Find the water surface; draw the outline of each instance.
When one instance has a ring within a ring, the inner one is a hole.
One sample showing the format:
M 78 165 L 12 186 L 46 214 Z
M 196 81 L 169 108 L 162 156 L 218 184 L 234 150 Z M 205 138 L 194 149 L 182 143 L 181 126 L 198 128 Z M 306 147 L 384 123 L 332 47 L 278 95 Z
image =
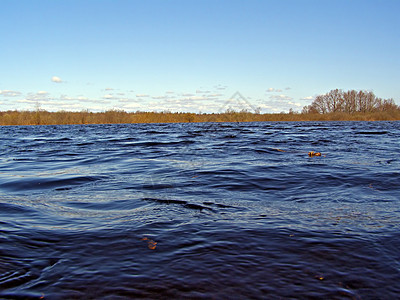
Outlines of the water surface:
M 68 298 L 105 299 L 146 298 L 237 299 L 249 298 L 262 299 L 396 299 L 400 291 L 400 173 L 399 146 L 400 122 L 283 122 L 278 123 L 129 124 L 125 125 L 18 126 L 0 127 L 0 297 L 15 299 L 64 299 Z M 308 157 L 308 151 L 321 151 L 322 157 Z

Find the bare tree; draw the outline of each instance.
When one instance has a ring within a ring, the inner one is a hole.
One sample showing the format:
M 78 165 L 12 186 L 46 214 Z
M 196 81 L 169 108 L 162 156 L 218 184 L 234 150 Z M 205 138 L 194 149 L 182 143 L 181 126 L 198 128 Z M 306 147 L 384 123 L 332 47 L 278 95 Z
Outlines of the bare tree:
M 335 89 L 324 95 L 318 95 L 310 105 L 303 108 L 303 113 L 318 113 L 322 114 L 340 112 L 350 113 L 361 112 L 363 113 L 380 111 L 399 110 L 400 107 L 396 105 L 392 99 L 378 99 L 372 91 L 359 91 L 351 90 L 345 92 L 339 89 Z

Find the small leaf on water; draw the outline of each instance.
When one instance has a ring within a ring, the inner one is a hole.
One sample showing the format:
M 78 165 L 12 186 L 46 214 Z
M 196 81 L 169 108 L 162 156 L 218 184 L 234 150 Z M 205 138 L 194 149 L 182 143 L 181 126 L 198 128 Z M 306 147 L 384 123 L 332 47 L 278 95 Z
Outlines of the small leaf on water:
M 156 242 L 152 240 L 147 238 L 148 237 L 144 237 L 140 240 L 145 241 L 147 241 L 148 245 L 148 248 L 152 250 L 154 250 L 156 248 L 157 242 Z

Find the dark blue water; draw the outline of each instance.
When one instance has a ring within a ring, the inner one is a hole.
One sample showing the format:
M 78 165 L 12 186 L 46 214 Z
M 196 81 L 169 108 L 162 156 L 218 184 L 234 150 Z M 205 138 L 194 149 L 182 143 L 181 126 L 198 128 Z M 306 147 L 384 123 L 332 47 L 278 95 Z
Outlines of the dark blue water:
M 64 126 L 0 127 L 0 299 L 121 299 L 130 298 L 173 299 L 397 299 L 400 291 L 400 122 L 339 122 L 299 123 L 152 124 Z M 322 152 L 321 157 L 308 157 L 308 151 Z

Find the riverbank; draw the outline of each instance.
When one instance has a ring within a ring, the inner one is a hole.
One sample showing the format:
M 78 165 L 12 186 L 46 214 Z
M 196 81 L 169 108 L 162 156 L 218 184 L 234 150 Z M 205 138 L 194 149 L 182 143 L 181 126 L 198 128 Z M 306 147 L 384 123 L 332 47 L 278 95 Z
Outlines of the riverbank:
M 213 122 L 256 122 L 301 121 L 389 121 L 400 120 L 400 111 L 375 112 L 367 113 L 330 113 L 326 114 L 310 113 L 288 113 L 266 114 L 258 114 L 247 112 L 231 112 L 206 114 L 184 113 L 162 112 L 128 112 L 117 110 L 111 110 L 103 112 L 91 112 L 87 111 L 77 112 L 59 111 L 61 112 L 51 112 L 41 110 L 37 111 L 8 111 L 0 112 L 0 125 L 56 125 L 79 124 L 106 124 L 129 123 L 162 123 Z

